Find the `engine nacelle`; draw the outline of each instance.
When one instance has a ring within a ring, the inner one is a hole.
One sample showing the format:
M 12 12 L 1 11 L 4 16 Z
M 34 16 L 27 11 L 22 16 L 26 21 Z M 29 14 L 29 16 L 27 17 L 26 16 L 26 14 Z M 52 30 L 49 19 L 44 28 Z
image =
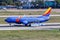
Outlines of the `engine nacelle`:
M 23 24 L 28 24 L 28 21 L 23 21 Z

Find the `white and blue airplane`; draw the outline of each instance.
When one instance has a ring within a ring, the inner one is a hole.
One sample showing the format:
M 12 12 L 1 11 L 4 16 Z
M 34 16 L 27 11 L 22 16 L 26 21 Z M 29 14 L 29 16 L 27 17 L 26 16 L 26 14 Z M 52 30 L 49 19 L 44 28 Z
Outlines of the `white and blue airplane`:
M 26 26 L 31 26 L 31 23 L 42 23 L 48 21 L 50 18 L 50 13 L 52 8 L 50 7 L 49 7 L 42 16 L 36 17 L 17 17 L 19 16 L 9 17 L 4 20 L 11 25 L 11 23 L 22 24 L 24 24 Z

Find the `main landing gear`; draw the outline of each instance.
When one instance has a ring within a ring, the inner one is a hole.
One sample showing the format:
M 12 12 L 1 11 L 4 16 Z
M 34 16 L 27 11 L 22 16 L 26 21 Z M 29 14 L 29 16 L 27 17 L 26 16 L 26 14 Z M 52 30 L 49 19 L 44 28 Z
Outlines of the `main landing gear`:
M 31 24 L 25 24 L 25 26 L 31 26 Z
M 9 23 L 10 26 L 12 26 L 12 23 Z

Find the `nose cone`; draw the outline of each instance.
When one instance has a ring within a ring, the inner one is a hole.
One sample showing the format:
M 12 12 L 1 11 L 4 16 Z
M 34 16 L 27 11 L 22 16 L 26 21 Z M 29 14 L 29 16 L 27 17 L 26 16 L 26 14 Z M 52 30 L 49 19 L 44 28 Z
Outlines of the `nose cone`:
M 5 21 L 8 22 L 8 19 L 6 17 Z
M 20 23 L 20 19 L 16 17 L 9 17 L 4 20 L 8 23 Z
M 11 21 L 7 18 L 4 20 L 9 23 Z

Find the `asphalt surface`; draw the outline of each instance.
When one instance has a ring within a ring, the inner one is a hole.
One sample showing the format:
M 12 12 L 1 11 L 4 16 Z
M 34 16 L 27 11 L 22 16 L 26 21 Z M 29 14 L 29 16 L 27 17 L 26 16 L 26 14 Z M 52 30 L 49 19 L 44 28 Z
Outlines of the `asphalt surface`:
M 0 27 L 0 30 L 52 30 L 58 28 L 60 28 L 60 26 L 55 26 L 57 27 L 53 26 L 45 26 L 41 27 L 43 26 L 37 27 L 20 27 L 16 26 L 18 27 Z
M 45 11 L 47 9 L 27 9 L 29 10 L 25 9 L 18 9 L 20 10 L 16 9 L 7 9 L 3 10 L 0 10 L 1 11 L 13 11 L 11 12 L 15 11 L 14 12 L 26 11 Z M 60 9 L 52 9 L 52 12 L 60 12 Z
M 60 23 L 47 23 L 43 25 L 33 26 L 29 27 L 28 25 L 27 27 L 22 25 L 11 25 L 11 26 L 8 24 L 0 24 L 0 30 L 48 30 L 59 29 L 60 27 Z M 36 24 L 35 23 L 35 25 L 36 25 Z
M 21 17 L 19 16 L 25 17 L 23 16 L 32 17 L 37 17 L 42 15 L 12 15 L 8 16 L 10 15 L 4 15 L 6 16 L 3 15 L 1 16 L 0 17 L 12 17 L 16 16 Z M 52 16 L 60 16 L 60 15 L 49 15 Z

